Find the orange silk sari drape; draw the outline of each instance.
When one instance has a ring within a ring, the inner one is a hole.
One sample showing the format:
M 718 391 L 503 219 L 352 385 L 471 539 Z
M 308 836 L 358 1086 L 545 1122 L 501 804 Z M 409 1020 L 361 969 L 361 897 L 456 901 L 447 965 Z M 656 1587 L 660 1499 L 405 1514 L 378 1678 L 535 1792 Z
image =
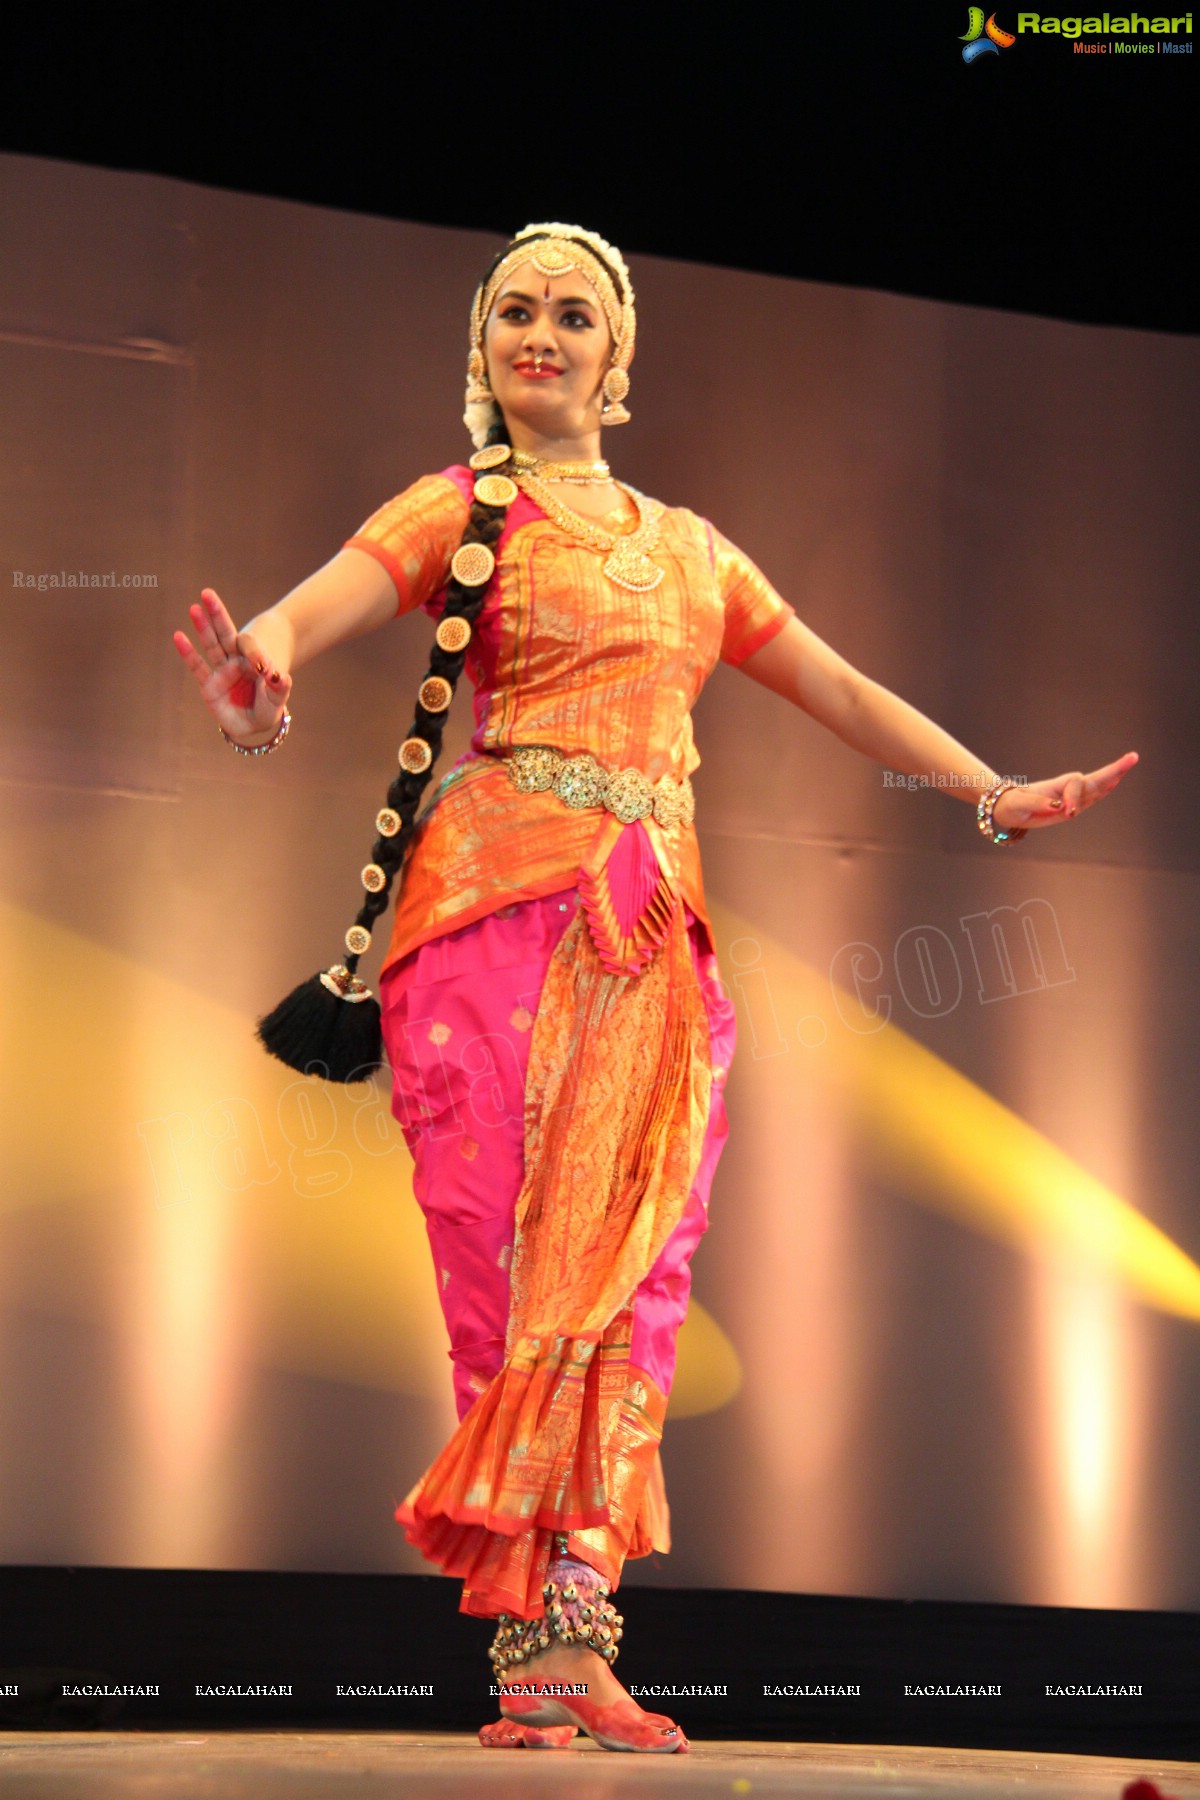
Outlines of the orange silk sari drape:
M 533 1028 L 526 1085 L 525 1172 L 517 1209 L 505 1364 L 395 1514 L 410 1540 L 431 1560 L 464 1581 L 463 1611 L 491 1616 L 501 1611 L 529 1619 L 543 1613 L 542 1587 L 555 1532 L 569 1532 L 574 1548 L 616 1584 L 626 1556 L 666 1547 L 664 1498 L 657 1456 L 667 1398 L 629 1359 L 633 1296 L 683 1213 L 701 1156 L 712 1083 L 707 1016 L 690 954 L 683 906 L 674 904 L 660 952 L 640 975 L 618 975 L 604 969 L 582 907 L 554 951 Z

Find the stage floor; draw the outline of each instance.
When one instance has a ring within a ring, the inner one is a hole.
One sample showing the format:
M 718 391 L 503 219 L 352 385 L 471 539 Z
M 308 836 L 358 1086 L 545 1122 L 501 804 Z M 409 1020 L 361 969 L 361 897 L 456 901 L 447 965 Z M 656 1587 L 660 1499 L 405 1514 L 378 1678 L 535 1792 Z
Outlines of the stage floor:
M 588 1743 L 563 1752 L 485 1751 L 464 1734 L 243 1732 L 200 1735 L 130 1732 L 0 1733 L 0 1795 L 5 1800 L 260 1800 L 382 1800 L 394 1794 L 412 1800 L 463 1800 L 478 1793 L 495 1800 L 530 1800 L 531 1796 L 566 1794 L 585 1800 L 638 1800 L 643 1796 L 811 1796 L 813 1800 L 992 1800 L 1020 1794 L 1022 1800 L 1118 1800 L 1124 1786 L 1139 1775 L 1151 1779 L 1173 1800 L 1200 1800 L 1200 1764 L 1154 1764 L 1121 1759 L 908 1747 L 816 1745 L 705 1741 L 687 1754 L 656 1757 L 605 1753 Z

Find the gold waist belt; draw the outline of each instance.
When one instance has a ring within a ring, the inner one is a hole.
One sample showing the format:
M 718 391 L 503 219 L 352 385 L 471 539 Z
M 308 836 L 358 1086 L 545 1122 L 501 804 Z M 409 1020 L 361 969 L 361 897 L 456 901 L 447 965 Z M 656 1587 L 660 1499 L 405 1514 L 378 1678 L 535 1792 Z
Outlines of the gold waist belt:
M 653 814 L 659 825 L 668 830 L 680 822 L 690 826 L 695 816 L 693 785 L 686 775 L 679 781 L 665 774 L 656 782 L 634 767 L 608 773 L 588 752 L 568 756 L 548 746 L 519 746 L 504 758 L 512 784 L 521 792 L 554 792 L 567 806 L 577 809 L 604 807 L 625 825 Z

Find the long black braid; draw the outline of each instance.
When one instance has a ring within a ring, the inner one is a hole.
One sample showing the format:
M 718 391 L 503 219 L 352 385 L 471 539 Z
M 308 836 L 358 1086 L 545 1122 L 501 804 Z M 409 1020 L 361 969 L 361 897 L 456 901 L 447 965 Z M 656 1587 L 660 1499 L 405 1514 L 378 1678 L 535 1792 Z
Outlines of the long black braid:
M 418 808 L 441 752 L 444 727 L 449 711 L 428 712 L 418 701 L 409 735 L 426 741 L 432 752 L 432 764 L 420 774 L 402 770 L 388 789 L 386 805 L 401 817 L 400 833 L 377 838 L 370 853 L 373 861 L 385 870 L 386 886 L 368 896 L 355 921 L 370 930 L 375 920 L 388 908 L 391 883 L 402 865 L 413 836 Z M 507 508 L 484 504 L 474 499 L 461 544 L 482 544 L 492 549 L 502 533 Z M 483 604 L 488 585 L 465 587 L 451 577 L 441 618 L 460 617 L 473 627 Z M 454 691 L 465 664 L 466 647 L 454 654 L 444 650 L 434 641 L 425 680 L 432 676 L 445 677 Z M 508 442 L 502 427 L 494 427 L 488 442 Z M 360 957 L 351 954 L 344 961 L 353 974 Z
M 257 1037 L 268 1051 L 292 1068 L 343 1083 L 367 1077 L 382 1064 L 381 1006 L 355 975 L 362 952 L 349 952 L 341 963 L 301 984 L 257 1023 Z M 425 741 L 433 755 L 426 769 L 416 773 L 402 768 L 387 790 L 386 808 L 400 819 L 398 831 L 376 837 L 370 859 L 384 873 L 383 885 L 368 894 L 354 921 L 368 932 L 388 907 L 391 887 L 414 837 L 419 806 L 440 755 L 447 709 L 430 712 L 418 701 L 408 736 Z M 494 547 L 503 531 L 507 508 L 485 504 L 475 498 L 460 544 Z M 458 617 L 473 626 L 482 608 L 489 584 L 467 587 L 450 576 L 441 620 Z M 456 652 L 444 651 L 435 639 L 422 685 L 433 675 L 448 681 L 452 696 L 465 664 L 466 646 Z M 500 415 L 487 434 L 487 444 L 508 444 L 508 431 Z M 364 991 L 361 999 L 342 997 L 357 990 Z
M 403 864 L 415 832 L 419 806 L 441 751 L 447 709 L 430 712 L 418 701 L 409 736 L 424 741 L 433 755 L 420 773 L 402 768 L 388 790 L 386 811 L 400 821 L 397 829 L 374 839 L 370 859 L 384 877 L 377 888 L 369 890 L 354 922 L 364 935 L 364 947 L 347 953 L 344 960 L 301 984 L 257 1023 L 257 1035 L 266 1049 L 290 1067 L 343 1083 L 368 1076 L 382 1064 L 381 1006 L 355 972 L 375 922 L 387 909 L 392 885 Z M 484 504 L 475 498 L 460 546 L 477 544 L 492 549 L 504 529 L 506 507 Z M 466 586 L 450 577 L 441 621 L 458 617 L 473 626 L 482 608 L 488 585 Z M 451 699 L 465 664 L 466 646 L 456 652 L 444 651 L 435 640 L 422 686 L 433 676 L 449 683 Z M 622 304 L 628 302 L 625 283 L 592 243 L 580 242 L 606 271 Z M 498 408 L 484 445 L 510 444 L 507 428 Z M 499 251 L 484 278 L 484 288 L 513 244 Z M 523 247 L 550 237 L 551 233 L 541 232 L 516 240 Z

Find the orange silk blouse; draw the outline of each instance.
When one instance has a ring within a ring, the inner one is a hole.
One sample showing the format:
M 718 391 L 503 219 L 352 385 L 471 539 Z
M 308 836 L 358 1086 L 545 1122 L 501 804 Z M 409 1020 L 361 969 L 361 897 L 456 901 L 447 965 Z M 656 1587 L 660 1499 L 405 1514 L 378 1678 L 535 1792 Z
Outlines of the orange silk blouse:
M 609 772 L 632 766 L 652 779 L 689 774 L 699 765 L 689 712 L 718 660 L 736 667 L 777 633 L 794 613 L 752 562 L 702 518 L 683 508 L 663 508 L 654 560 L 665 572 L 660 586 L 641 594 L 617 586 L 603 574 L 604 552 L 578 542 L 523 494 L 511 509 L 497 552 L 497 566 L 465 656 L 474 690 L 475 730 L 468 753 L 445 776 L 419 821 L 400 879 L 391 937 L 380 973 L 422 943 L 503 907 L 573 886 L 600 825 L 613 823 L 604 808 L 573 810 L 552 792 L 522 793 L 511 783 L 503 757 L 518 745 L 549 745 L 567 754 L 590 752 Z M 419 480 L 372 515 L 345 545 L 375 557 L 395 582 L 399 615 L 419 608 L 439 617 L 451 561 L 467 522 L 473 473 L 457 467 Z M 691 910 L 708 925 L 695 827 L 681 823 L 665 832 L 675 882 Z

